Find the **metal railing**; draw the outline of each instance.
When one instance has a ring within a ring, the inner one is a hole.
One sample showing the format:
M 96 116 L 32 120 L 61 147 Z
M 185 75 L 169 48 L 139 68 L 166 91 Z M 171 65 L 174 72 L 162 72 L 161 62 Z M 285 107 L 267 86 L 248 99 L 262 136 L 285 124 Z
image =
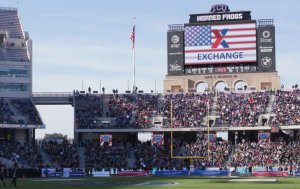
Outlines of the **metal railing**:
M 168 31 L 184 31 L 184 25 L 182 24 L 171 24 L 173 25 L 168 25 Z
M 34 97 L 71 97 L 73 96 L 73 92 L 33 92 L 32 95 Z
M 259 20 L 258 21 L 258 27 L 271 26 L 275 25 L 274 24 L 274 19 L 261 19 Z

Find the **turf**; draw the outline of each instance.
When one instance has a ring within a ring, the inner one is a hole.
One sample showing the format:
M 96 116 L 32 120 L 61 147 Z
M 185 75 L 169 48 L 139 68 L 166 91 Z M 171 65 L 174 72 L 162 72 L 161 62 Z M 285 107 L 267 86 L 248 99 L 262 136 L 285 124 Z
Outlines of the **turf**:
M 212 178 L 194 177 L 111 177 L 109 178 L 76 178 L 79 180 L 65 179 L 54 179 L 32 178 L 18 179 L 17 184 L 17 188 L 34 189 L 77 189 L 81 188 L 96 189 L 102 188 L 107 189 L 124 189 L 141 188 L 145 189 L 162 188 L 188 188 L 209 188 L 216 189 L 214 188 L 243 189 L 293 189 L 300 188 L 300 178 L 274 178 L 278 180 L 272 183 L 266 182 L 230 182 L 229 180 L 239 178 L 230 178 L 226 177 L 222 178 L 218 178 L 210 177 Z M 10 180 L 7 179 L 6 182 L 7 186 L 9 184 Z M 9 185 L 5 188 L 11 188 Z M 256 179 L 258 177 L 252 177 Z M 172 184 L 166 185 L 168 183 Z

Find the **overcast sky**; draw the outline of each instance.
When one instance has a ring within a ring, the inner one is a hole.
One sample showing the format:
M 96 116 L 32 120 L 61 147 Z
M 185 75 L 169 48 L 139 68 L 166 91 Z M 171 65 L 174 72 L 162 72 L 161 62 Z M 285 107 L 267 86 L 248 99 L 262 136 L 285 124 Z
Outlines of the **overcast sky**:
M 100 85 L 105 87 L 108 92 L 117 88 L 119 92 L 123 92 L 132 86 L 133 71 L 131 43 L 129 37 L 133 24 L 133 17 L 136 17 L 136 85 L 147 93 L 155 89 L 155 82 L 157 91 L 162 92 L 163 80 L 167 72 L 167 48 L 166 43 L 167 25 L 172 24 L 182 24 L 188 22 L 189 14 L 209 12 L 211 5 L 220 3 L 227 4 L 232 11 L 248 10 L 252 11 L 252 19 L 265 19 L 274 18 L 276 29 L 276 49 L 277 67 L 282 83 L 289 88 L 300 80 L 299 68 L 300 60 L 300 44 L 299 35 L 300 31 L 299 20 L 300 0 L 281 1 L 277 0 L 226 1 L 172 0 L 112 0 L 106 1 L 91 0 L 1 0 L 1 7 L 18 7 L 23 29 L 29 32 L 29 36 L 33 41 L 33 92 L 70 92 L 74 89 L 85 90 L 90 86 L 94 90 L 100 90 Z M 73 138 L 73 108 L 69 106 L 39 106 L 38 108 L 47 128 L 36 132 L 37 139 L 43 137 L 45 133 L 60 132 Z

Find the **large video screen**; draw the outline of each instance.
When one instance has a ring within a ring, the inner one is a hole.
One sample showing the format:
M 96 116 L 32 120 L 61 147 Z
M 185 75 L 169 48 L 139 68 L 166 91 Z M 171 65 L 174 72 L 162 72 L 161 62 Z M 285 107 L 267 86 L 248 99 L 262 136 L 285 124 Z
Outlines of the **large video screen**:
M 184 31 L 185 61 L 185 65 L 214 64 L 240 63 L 255 62 L 257 61 L 256 48 L 256 23 L 254 20 L 253 22 L 241 23 L 221 24 L 199 25 L 190 26 L 186 25 Z

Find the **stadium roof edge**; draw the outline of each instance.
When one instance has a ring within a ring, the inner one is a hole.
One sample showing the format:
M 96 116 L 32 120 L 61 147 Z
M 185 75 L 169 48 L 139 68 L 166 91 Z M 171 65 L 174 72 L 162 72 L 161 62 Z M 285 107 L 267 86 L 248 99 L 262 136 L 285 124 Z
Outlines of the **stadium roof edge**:
M 17 8 L 5 7 L 0 7 L 0 10 L 3 11 L 3 10 L 8 11 L 17 11 L 18 9 Z

